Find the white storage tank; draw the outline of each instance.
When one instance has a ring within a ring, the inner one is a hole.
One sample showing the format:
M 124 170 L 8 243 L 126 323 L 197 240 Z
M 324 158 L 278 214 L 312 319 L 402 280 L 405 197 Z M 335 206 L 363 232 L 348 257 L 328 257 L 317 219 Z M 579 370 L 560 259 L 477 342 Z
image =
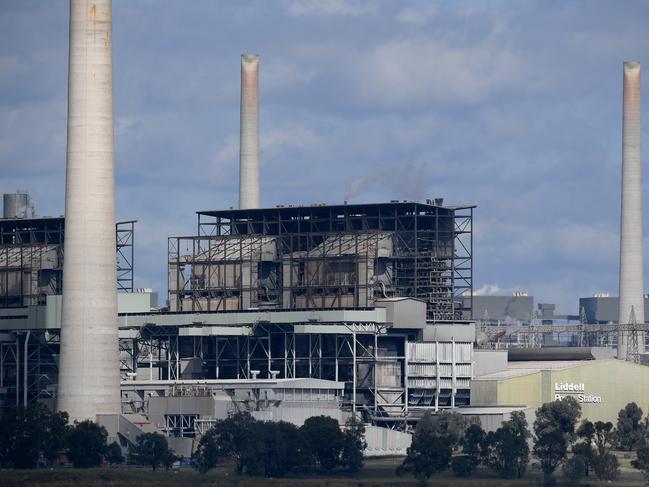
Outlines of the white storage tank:
M 3 218 L 7 219 L 20 218 L 27 218 L 33 216 L 33 212 L 31 208 L 30 199 L 28 193 L 24 192 L 17 192 L 15 193 L 8 193 L 3 195 Z

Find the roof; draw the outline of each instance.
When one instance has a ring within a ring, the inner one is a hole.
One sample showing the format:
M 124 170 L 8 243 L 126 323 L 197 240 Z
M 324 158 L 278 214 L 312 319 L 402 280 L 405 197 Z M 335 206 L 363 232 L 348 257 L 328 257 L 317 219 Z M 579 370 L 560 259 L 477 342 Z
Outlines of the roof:
M 523 376 L 528 375 L 534 374 L 540 372 L 540 369 L 507 369 L 500 371 L 491 373 L 476 377 L 472 379 L 473 381 L 490 380 L 505 380 Z
M 437 205 L 430 203 L 423 203 L 412 201 L 393 201 L 384 203 L 348 204 L 342 204 L 332 205 L 326 204 L 300 205 L 279 205 L 274 207 L 250 209 L 206 210 L 195 212 L 200 215 L 219 217 L 230 217 L 239 218 L 266 213 L 281 213 L 285 215 L 304 213 L 306 210 L 310 213 L 328 212 L 345 213 L 353 212 L 360 213 L 374 213 L 381 209 L 395 209 L 409 211 L 413 211 L 417 209 L 424 211 L 438 209 L 455 210 L 476 208 L 476 205 L 452 206 Z
M 505 380 L 532 374 L 538 373 L 545 370 L 560 370 L 592 364 L 594 360 L 575 360 L 571 361 L 537 361 L 515 362 L 508 362 L 507 369 L 500 371 L 491 373 L 476 377 L 472 380 Z
M 496 415 L 508 414 L 515 411 L 519 411 L 530 408 L 526 405 L 510 406 L 482 406 L 478 405 L 476 406 L 472 406 L 460 407 L 455 410 L 464 415 L 474 414 L 483 415 L 487 415 L 491 414 Z

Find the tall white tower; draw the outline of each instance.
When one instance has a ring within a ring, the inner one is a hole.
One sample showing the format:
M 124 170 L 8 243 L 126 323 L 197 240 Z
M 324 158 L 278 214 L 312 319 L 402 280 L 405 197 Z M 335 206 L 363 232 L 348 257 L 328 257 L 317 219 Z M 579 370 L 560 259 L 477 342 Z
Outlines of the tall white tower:
M 259 208 L 259 69 L 259 56 L 252 54 L 242 54 L 241 59 L 241 89 L 240 122 L 240 172 L 239 209 Z
M 66 189 L 62 322 L 57 409 L 68 412 L 72 420 L 95 419 L 98 413 L 120 413 L 120 386 L 118 344 L 116 269 L 112 57 L 112 0 L 70 0 L 70 20 Z
M 641 128 L 640 63 L 629 61 L 624 63 L 623 86 L 623 149 L 621 203 L 620 268 L 619 301 L 619 321 L 620 325 L 629 323 L 633 312 L 636 323 L 644 323 L 643 246 L 642 201 Z M 626 358 L 627 346 L 625 335 L 621 331 L 618 335 L 618 358 Z M 644 352 L 644 334 L 638 334 L 638 353 Z

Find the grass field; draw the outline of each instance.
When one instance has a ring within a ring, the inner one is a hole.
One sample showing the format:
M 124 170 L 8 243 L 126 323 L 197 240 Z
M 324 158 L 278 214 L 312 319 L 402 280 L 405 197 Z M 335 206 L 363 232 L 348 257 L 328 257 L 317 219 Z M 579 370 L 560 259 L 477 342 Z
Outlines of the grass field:
M 363 470 L 354 476 L 342 473 L 316 477 L 305 477 L 282 479 L 260 479 L 234 475 L 229 468 L 220 468 L 205 475 L 201 475 L 191 470 L 153 472 L 147 469 L 131 467 L 114 469 L 110 468 L 82 470 L 76 469 L 33 470 L 29 471 L 7 470 L 0 470 L 0 487 L 48 487 L 81 486 L 120 487 L 166 487 L 177 486 L 208 487 L 257 487 L 261 486 L 288 487 L 362 487 L 415 486 L 418 482 L 411 477 L 397 477 L 394 473 L 396 466 L 400 463 L 400 459 L 370 459 Z M 497 478 L 489 471 L 480 471 L 476 477 L 467 479 L 455 478 L 450 471 L 431 478 L 427 484 L 431 487 L 456 486 L 463 487 L 496 487 L 541 485 L 541 476 L 535 469 L 531 469 L 524 479 L 505 480 Z M 641 474 L 622 461 L 622 478 L 613 485 L 627 487 L 646 486 Z M 599 482 L 591 476 L 587 483 L 594 486 L 612 485 L 605 482 Z

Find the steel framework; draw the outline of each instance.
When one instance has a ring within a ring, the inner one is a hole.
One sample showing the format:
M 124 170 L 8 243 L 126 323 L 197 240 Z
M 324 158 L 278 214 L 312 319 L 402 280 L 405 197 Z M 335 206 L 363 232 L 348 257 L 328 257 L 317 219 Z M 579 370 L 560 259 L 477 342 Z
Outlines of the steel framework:
M 46 296 L 61 294 L 63 281 L 64 217 L 42 217 L 39 218 L 0 219 L 0 308 L 32 306 L 46 304 Z M 133 292 L 134 258 L 134 220 L 116 223 L 117 270 L 118 274 L 117 289 L 124 292 Z
M 168 238 L 169 298 L 173 311 L 242 310 L 252 308 L 300 309 L 311 308 L 347 308 L 373 306 L 374 297 L 407 296 L 421 298 L 428 303 L 428 319 L 433 321 L 460 319 L 470 313 L 471 301 L 463 304 L 461 296 L 472 294 L 472 233 L 473 207 L 448 207 L 410 202 L 394 202 L 383 204 L 293 207 L 198 212 L 198 235 Z

